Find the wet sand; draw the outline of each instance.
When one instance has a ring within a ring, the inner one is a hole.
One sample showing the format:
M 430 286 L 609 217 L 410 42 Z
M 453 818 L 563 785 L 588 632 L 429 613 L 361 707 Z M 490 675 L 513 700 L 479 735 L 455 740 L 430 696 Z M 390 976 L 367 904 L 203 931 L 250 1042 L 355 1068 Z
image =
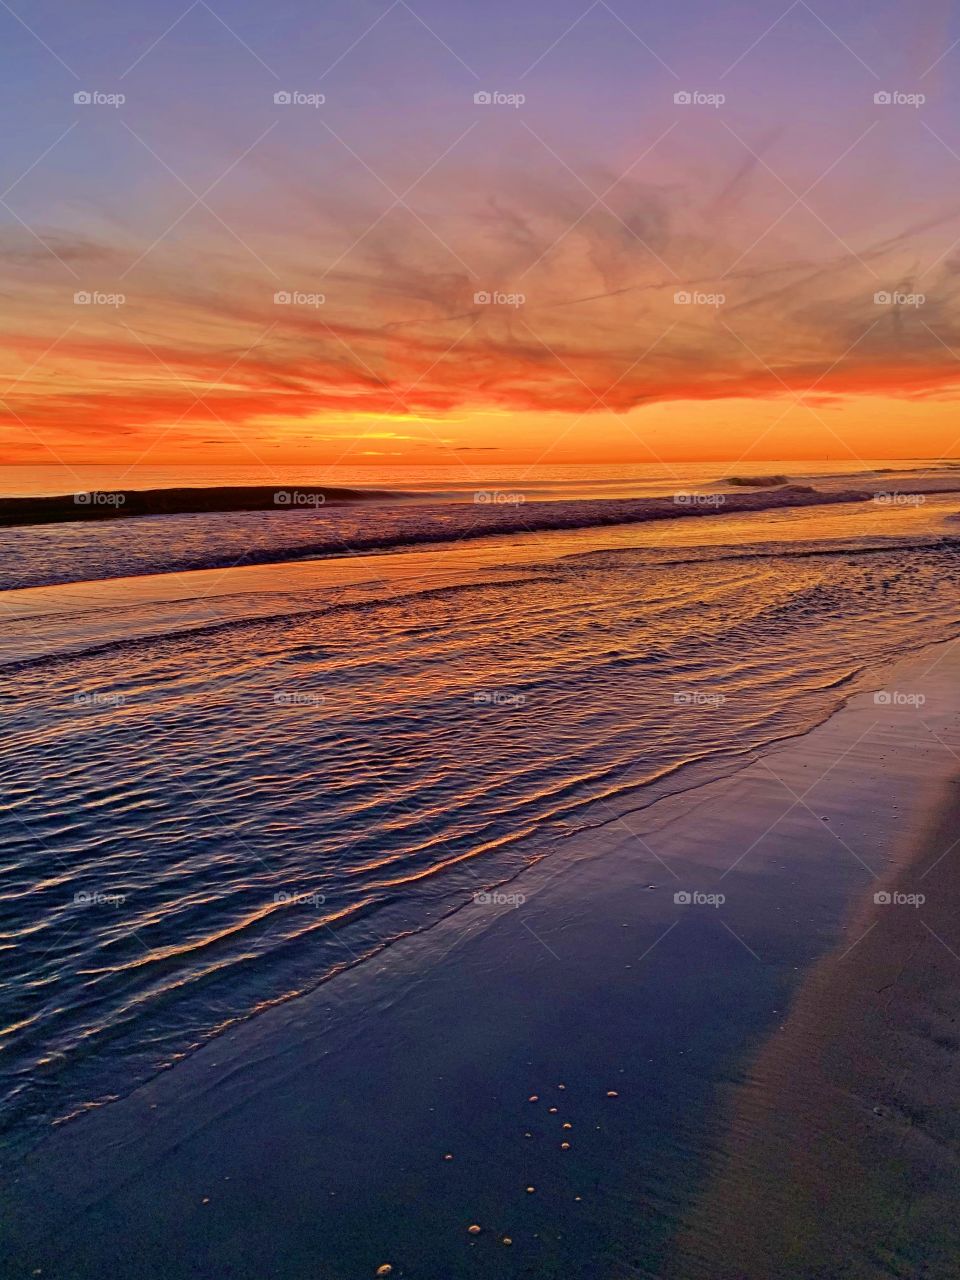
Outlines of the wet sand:
M 7 1162 L 0 1232 L 7 1241 L 2 1274 L 157 1280 L 353 1280 L 390 1264 L 393 1276 L 597 1277 L 949 1275 L 956 1202 L 950 1108 L 957 1087 L 938 1066 L 956 1052 L 950 1001 L 958 960 L 915 925 L 920 918 L 960 953 L 949 901 L 950 855 L 924 877 L 930 904 L 921 911 L 895 905 L 865 937 L 874 892 L 917 883 L 917 847 L 931 864 L 942 835 L 917 842 L 957 764 L 960 651 L 941 645 L 874 676 L 865 687 L 922 694 L 924 705 L 877 701 L 865 690 L 816 730 L 781 744 L 731 776 L 572 837 L 562 853 L 531 867 L 499 891 L 524 900 L 477 902 L 296 1000 L 227 1033 L 127 1097 L 59 1127 L 26 1161 Z M 880 1255 L 930 1260 L 930 1269 L 875 1270 L 869 1224 L 886 1223 Z M 922 944 L 923 966 L 906 962 Z
M 960 1276 L 960 802 L 960 779 L 946 786 L 938 813 L 912 852 L 912 864 L 883 884 L 880 902 L 868 901 L 838 949 L 817 966 L 799 993 L 787 1021 L 759 1057 L 746 1082 L 732 1090 L 730 1125 L 714 1182 L 693 1216 L 669 1276 L 736 1280 L 857 1278 Z

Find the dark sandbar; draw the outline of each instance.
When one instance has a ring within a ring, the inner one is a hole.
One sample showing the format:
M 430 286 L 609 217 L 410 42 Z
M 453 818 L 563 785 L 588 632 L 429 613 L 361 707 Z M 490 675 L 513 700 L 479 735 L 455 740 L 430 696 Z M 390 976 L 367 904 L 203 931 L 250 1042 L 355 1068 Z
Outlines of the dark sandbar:
M 227 512 L 250 510 L 294 510 L 338 503 L 399 499 L 408 496 L 394 492 L 318 486 L 213 486 L 140 490 L 84 491 L 58 496 L 0 498 L 0 526 L 45 524 L 83 520 L 106 520 L 159 515 Z

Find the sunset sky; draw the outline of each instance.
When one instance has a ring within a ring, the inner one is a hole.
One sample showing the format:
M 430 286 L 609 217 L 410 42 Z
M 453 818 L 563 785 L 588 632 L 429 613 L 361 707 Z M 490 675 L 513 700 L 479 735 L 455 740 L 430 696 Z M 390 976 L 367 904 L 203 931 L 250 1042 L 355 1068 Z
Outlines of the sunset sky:
M 11 0 L 0 7 L 0 98 L 6 123 L 0 184 L 3 289 L 0 462 L 161 464 L 545 462 L 960 456 L 958 281 L 960 259 L 960 22 L 951 5 L 751 0 L 723 7 L 697 0 L 666 4 L 436 0 L 330 0 L 127 0 Z M 274 102 L 276 93 L 326 100 Z

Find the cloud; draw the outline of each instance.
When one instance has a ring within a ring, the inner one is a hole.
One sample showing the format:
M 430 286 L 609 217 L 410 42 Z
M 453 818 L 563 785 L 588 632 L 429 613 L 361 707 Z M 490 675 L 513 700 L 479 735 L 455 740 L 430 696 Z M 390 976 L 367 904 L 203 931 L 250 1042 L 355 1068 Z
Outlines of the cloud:
M 584 166 L 590 191 L 610 193 L 599 203 L 565 176 L 547 178 L 536 165 L 491 188 L 454 170 L 443 194 L 390 212 L 345 185 L 328 204 L 304 185 L 290 196 L 307 220 L 298 235 L 270 238 L 268 211 L 253 202 L 248 212 L 230 210 L 239 241 L 205 220 L 128 268 L 152 241 L 142 229 L 123 227 L 112 244 L 65 228 L 43 233 L 59 256 L 83 271 L 80 287 L 125 294 L 118 307 L 74 305 L 74 282 L 26 230 L 14 226 L 2 232 L 3 291 L 10 300 L 2 336 L 10 422 L 25 452 L 36 448 L 31 431 L 51 442 L 176 439 L 207 444 L 218 421 L 236 436 L 269 440 L 278 423 L 340 423 L 357 438 L 419 439 L 362 429 L 362 417 L 416 416 L 428 421 L 466 412 L 628 413 L 654 403 L 795 395 L 941 397 L 958 384 L 957 253 L 950 249 L 958 210 L 930 205 L 910 225 L 867 236 L 862 194 L 851 188 L 826 229 L 805 211 L 777 220 L 791 198 L 769 181 L 763 164 L 782 142 L 773 129 L 746 152 L 734 142 L 694 178 L 621 178 L 601 165 Z M 883 292 L 923 297 L 922 303 L 875 303 Z M 276 304 L 277 290 L 324 300 Z M 457 450 L 494 448 L 482 441 Z

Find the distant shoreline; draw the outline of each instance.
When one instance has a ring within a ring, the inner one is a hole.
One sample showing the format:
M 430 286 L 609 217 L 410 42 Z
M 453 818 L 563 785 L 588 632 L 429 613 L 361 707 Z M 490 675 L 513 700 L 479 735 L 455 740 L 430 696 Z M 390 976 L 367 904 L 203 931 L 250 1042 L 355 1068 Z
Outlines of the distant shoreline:
M 288 488 L 261 485 L 157 488 L 145 490 L 94 490 L 54 496 L 0 498 L 0 527 L 97 520 L 110 520 L 163 515 L 220 513 L 250 510 L 286 510 L 309 509 L 331 504 L 405 499 L 411 495 L 401 492 L 322 486 L 297 486 Z

